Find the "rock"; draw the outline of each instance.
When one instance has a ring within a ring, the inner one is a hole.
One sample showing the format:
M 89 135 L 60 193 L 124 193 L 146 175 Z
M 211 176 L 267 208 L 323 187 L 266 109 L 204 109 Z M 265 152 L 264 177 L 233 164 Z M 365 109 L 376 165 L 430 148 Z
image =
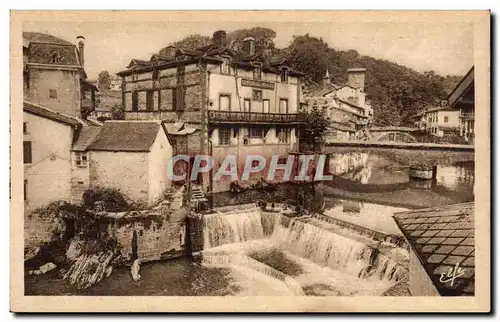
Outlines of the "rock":
M 44 274 L 56 268 L 57 267 L 54 263 L 50 262 L 45 264 L 41 266 L 40 265 L 39 271 L 43 274 Z
M 66 252 L 66 257 L 70 262 L 74 262 L 81 254 L 84 242 L 80 239 L 78 237 L 73 239 L 72 239 L 69 246 L 67 251 Z
M 131 274 L 134 281 L 139 281 L 141 278 L 140 274 L 139 276 L 140 266 L 140 260 L 138 259 L 136 259 L 133 263 L 131 267 Z
M 32 259 L 37 256 L 40 252 L 41 248 L 39 247 L 32 247 L 34 248 L 29 248 L 25 250 L 25 252 L 24 261 L 28 261 Z

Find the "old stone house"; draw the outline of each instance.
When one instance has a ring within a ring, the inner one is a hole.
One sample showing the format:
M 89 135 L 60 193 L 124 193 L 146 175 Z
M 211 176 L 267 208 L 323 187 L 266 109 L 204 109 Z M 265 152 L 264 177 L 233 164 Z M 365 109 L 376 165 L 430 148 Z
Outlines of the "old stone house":
M 83 37 L 79 37 L 78 47 L 67 41 L 47 34 L 28 32 L 23 32 L 23 144 L 24 169 L 24 188 L 25 210 L 29 212 L 52 201 L 61 200 L 70 201 L 71 197 L 72 157 L 71 148 L 74 137 L 78 132 L 89 127 L 99 126 L 100 124 L 87 118 L 88 113 L 94 108 L 94 102 L 96 88 L 86 81 L 86 75 L 83 64 L 84 55 L 84 48 Z
M 117 73 L 122 79 L 122 99 L 126 120 L 149 119 L 161 120 L 169 124 L 183 122 L 186 127 L 198 129 L 199 153 L 215 157 L 214 171 L 217 171 L 226 155 L 234 154 L 240 162 L 239 169 L 243 170 L 243 163 L 247 154 L 261 154 L 268 160 L 274 155 L 287 156 L 289 152 L 296 151 L 298 146 L 297 130 L 301 122 L 298 112 L 300 97 L 300 78 L 302 74 L 289 67 L 287 61 L 280 59 L 268 60 L 255 52 L 255 39 L 251 38 L 244 39 L 244 52 L 235 53 L 228 49 L 225 31 L 216 31 L 213 36 L 213 44 L 194 50 L 171 47 L 164 48 L 159 55 L 153 55 L 149 61 L 133 59 L 124 71 Z M 205 173 L 201 179 L 205 191 L 227 191 L 230 186 L 230 180 L 211 182 L 209 173 Z
M 472 143 L 474 142 L 475 99 L 474 65 L 452 91 L 448 97 L 448 105 L 452 108 L 460 111 L 460 116 L 459 129 L 460 135 L 464 137 L 468 141 Z
M 165 190 L 170 187 L 171 183 L 168 179 L 167 166 L 172 156 L 172 146 L 169 141 L 166 128 L 160 121 L 150 120 L 142 121 L 106 121 L 100 129 L 88 129 L 81 131 L 74 144 L 72 150 L 74 165 L 78 170 L 74 171 L 72 186 L 72 194 L 73 200 L 78 200 L 86 189 L 97 186 L 117 188 L 128 197 L 131 201 L 143 203 L 149 206 L 163 199 Z
M 330 122 L 326 137 L 326 141 L 343 141 L 363 138 L 365 131 L 373 118 L 373 110 L 367 99 L 364 89 L 365 81 L 365 69 L 361 68 L 352 68 L 347 70 L 348 82 L 342 86 L 334 84 L 331 82 L 328 70 L 326 72 L 323 83 L 304 90 L 304 98 L 307 108 L 317 108 L 323 111 Z
M 24 179 L 24 191 L 25 211 L 30 211 L 54 201 L 61 200 L 70 201 L 71 191 L 72 163 L 70 152 L 74 135 L 83 129 L 94 128 L 94 124 L 76 117 L 56 112 L 33 103 L 23 102 L 23 145 Z
M 449 134 L 458 133 L 460 125 L 460 111 L 452 109 L 448 106 L 437 106 L 425 110 L 426 129 L 431 133 L 436 136 L 442 137 Z

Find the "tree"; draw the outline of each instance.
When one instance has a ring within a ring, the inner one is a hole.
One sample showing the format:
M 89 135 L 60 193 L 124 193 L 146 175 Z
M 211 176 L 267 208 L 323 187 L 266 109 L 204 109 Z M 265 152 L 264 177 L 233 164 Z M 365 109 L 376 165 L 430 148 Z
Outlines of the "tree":
M 211 37 L 199 35 L 200 34 L 195 34 L 186 37 L 180 40 L 170 44 L 170 46 L 181 47 L 179 48 L 188 49 L 194 49 L 205 46 L 209 45 L 211 42 Z
M 316 103 L 313 105 L 305 109 L 301 110 L 300 115 L 305 121 L 305 126 L 301 129 L 299 141 L 305 144 L 310 149 L 315 150 L 323 144 L 326 133 L 329 127 L 329 122 L 326 117 L 325 113 L 322 112 Z
M 321 82 L 329 65 L 329 59 L 331 55 L 331 50 L 325 42 L 320 38 L 312 37 L 308 34 L 301 36 L 294 36 L 292 42 L 289 47 L 285 50 L 288 54 L 289 61 L 294 68 L 305 73 L 311 79 L 316 82 Z
M 276 32 L 272 29 L 259 27 L 254 27 L 247 29 L 239 29 L 228 33 L 227 38 L 228 45 L 230 49 L 237 53 L 242 51 L 243 47 L 243 40 L 248 37 L 251 37 L 255 39 L 255 51 L 257 54 L 261 54 L 266 57 L 270 57 L 275 54 L 276 50 L 277 50 L 274 43 L 274 40 L 276 36 Z
M 111 88 L 111 77 L 108 71 L 101 71 L 98 75 L 98 85 L 101 90 L 105 89 L 109 89 L 108 90 Z
M 125 118 L 125 112 L 123 106 L 120 104 L 116 104 L 112 107 L 111 111 L 112 115 L 112 119 L 117 120 L 124 120 Z

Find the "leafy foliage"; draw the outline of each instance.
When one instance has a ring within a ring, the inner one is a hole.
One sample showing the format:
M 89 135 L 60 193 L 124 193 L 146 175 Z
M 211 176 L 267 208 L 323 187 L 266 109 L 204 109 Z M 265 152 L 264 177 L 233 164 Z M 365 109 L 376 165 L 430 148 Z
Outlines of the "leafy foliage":
M 172 45 L 176 47 L 178 47 L 186 49 L 194 49 L 205 46 L 209 45 L 211 42 L 211 37 L 199 35 L 200 34 L 195 34 L 187 37 L 181 40 L 175 42 L 170 45 Z
M 300 134 L 299 142 L 303 143 L 313 150 L 317 147 L 323 143 L 323 139 L 329 126 L 329 122 L 326 117 L 324 113 L 320 109 L 316 103 L 310 108 L 301 110 L 300 115 L 305 121 L 305 126 L 301 129 Z
M 82 201 L 85 207 L 90 208 L 94 207 L 95 202 L 99 201 L 103 201 L 106 206 L 108 211 L 123 211 L 130 210 L 131 208 L 124 194 L 120 190 L 115 188 L 99 187 L 93 187 L 85 191 L 83 195 Z
M 101 71 L 98 75 L 98 85 L 101 90 L 108 89 L 112 88 L 111 87 L 111 77 L 108 71 Z
M 293 68 L 306 74 L 305 84 L 321 83 L 327 69 L 333 83 L 341 85 L 347 82 L 347 69 L 354 67 L 366 68 L 365 90 L 374 110 L 374 126 L 401 125 L 411 126 L 417 113 L 427 106 L 433 106 L 441 100 L 446 99 L 447 95 L 462 77 L 458 75 L 439 76 L 433 70 L 422 73 L 389 61 L 361 55 L 354 49 L 343 51 L 332 48 L 322 39 L 307 34 L 294 36 L 290 44 L 285 48 L 276 48 L 274 41 L 277 33 L 269 28 L 256 27 L 228 32 L 227 39 L 229 48 L 237 52 L 241 51 L 243 38 L 252 37 L 256 39 L 256 52 L 268 57 L 274 56 L 287 57 Z M 193 49 L 210 43 L 210 36 L 191 35 L 173 44 L 186 48 Z
M 125 118 L 125 111 L 122 105 L 120 104 L 116 104 L 112 107 L 111 111 L 112 115 L 112 119 L 117 120 L 124 120 Z

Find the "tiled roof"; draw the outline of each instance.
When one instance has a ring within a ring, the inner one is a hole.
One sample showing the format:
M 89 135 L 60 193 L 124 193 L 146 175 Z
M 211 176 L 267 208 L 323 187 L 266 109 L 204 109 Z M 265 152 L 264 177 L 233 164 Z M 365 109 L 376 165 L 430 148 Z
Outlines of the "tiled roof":
M 100 131 L 101 127 L 95 126 L 91 126 L 87 127 L 83 127 L 76 135 L 75 141 L 74 141 L 72 149 L 74 151 L 86 151 L 89 146 L 94 142 L 98 135 Z
M 474 203 L 467 203 L 454 205 L 423 209 L 413 211 L 396 213 L 393 217 L 417 255 L 423 267 L 441 295 L 446 296 L 455 296 L 459 295 L 474 296 L 475 274 L 474 212 Z M 448 273 L 453 272 L 457 262 L 463 274 L 458 274 L 452 286 L 450 282 L 441 282 L 440 279 L 443 273 L 445 281 Z
M 23 37 L 23 45 L 24 47 L 28 47 L 30 42 L 47 43 L 53 44 L 68 45 L 74 45 L 74 44 L 70 42 L 60 38 L 47 34 L 36 32 L 24 32 L 22 33 Z
M 36 115 L 61 123 L 66 124 L 70 126 L 74 126 L 85 125 L 84 121 L 81 120 L 75 117 L 60 113 L 30 102 L 24 101 L 23 104 L 23 111 L 29 113 Z
M 125 152 L 149 152 L 154 141 L 161 127 L 160 121 L 106 121 L 102 127 L 99 133 L 93 142 L 88 148 L 88 150 Z

